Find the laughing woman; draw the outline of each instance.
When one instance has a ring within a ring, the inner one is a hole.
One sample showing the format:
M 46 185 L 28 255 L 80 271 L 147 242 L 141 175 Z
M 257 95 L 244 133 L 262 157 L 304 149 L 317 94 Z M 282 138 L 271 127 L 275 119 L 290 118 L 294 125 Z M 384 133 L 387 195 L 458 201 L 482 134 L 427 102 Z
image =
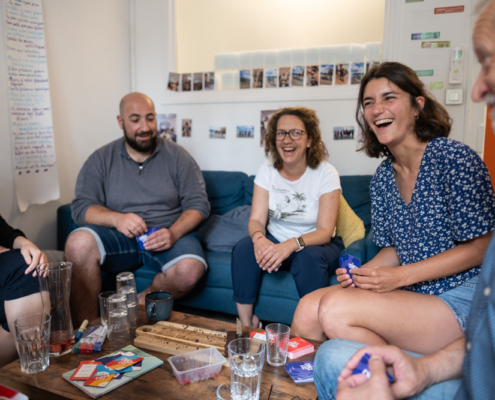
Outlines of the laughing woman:
M 302 299 L 297 308 L 293 323 L 294 334 L 322 340 L 326 337 L 337 338 L 372 344 L 392 344 L 404 349 L 424 354 L 437 351 L 463 334 L 482 259 L 495 227 L 495 198 L 487 169 L 480 157 L 466 145 L 447 138 L 450 132 L 451 122 L 446 110 L 425 89 L 413 70 L 399 63 L 384 63 L 366 73 L 361 84 L 356 115 L 364 133 L 364 149 L 370 157 L 386 157 L 377 170 L 371 182 L 372 222 L 375 243 L 382 248 L 376 257 L 359 269 L 353 269 L 354 284 L 344 269 L 337 269 L 337 278 L 341 285 L 315 292 Z
M 330 277 L 338 267 L 338 257 L 344 246 L 340 237 L 334 237 L 340 193 L 340 182 L 338 172 L 326 160 L 328 152 L 321 138 L 318 118 L 313 110 L 300 107 L 279 109 L 268 121 L 265 153 L 270 160 L 262 165 L 255 179 L 251 216 L 248 227 L 250 237 L 246 237 L 235 246 L 232 257 L 232 271 L 235 301 L 242 324 L 246 326 L 258 326 L 260 319 L 252 312 L 263 271 L 270 273 L 283 269 L 290 270 L 295 280 L 298 292 L 301 297 L 315 290 L 328 286 Z M 268 220 L 267 232 L 265 229 Z

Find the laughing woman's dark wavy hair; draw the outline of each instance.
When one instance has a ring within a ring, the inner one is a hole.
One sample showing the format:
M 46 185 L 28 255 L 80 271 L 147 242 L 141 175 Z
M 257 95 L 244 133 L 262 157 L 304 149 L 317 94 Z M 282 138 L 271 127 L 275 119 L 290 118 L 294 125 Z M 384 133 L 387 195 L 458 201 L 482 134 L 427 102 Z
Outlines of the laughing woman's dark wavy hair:
M 376 158 L 384 156 L 390 156 L 391 154 L 387 146 L 380 144 L 376 136 L 364 118 L 363 109 L 363 103 L 364 93 L 366 86 L 371 80 L 376 79 L 385 78 L 409 94 L 411 103 L 413 107 L 419 110 L 418 118 L 416 119 L 414 129 L 418 139 L 422 142 L 426 142 L 437 137 L 448 137 L 451 129 L 452 121 L 444 107 L 426 90 L 423 84 L 412 69 L 400 63 L 394 62 L 385 62 L 369 70 L 361 81 L 356 112 L 356 119 L 363 132 L 363 137 L 364 141 L 363 145 L 359 150 L 364 150 L 368 156 Z M 421 96 L 425 98 L 425 104 L 423 109 L 419 107 L 415 99 Z

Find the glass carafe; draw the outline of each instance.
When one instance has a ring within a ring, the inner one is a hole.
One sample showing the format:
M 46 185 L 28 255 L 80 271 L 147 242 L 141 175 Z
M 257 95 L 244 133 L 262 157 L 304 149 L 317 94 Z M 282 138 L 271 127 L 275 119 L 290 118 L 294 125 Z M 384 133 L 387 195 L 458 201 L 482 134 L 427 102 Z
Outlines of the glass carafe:
M 72 263 L 68 262 L 48 262 L 38 266 L 37 271 L 42 299 L 44 303 L 44 309 L 47 309 L 46 301 L 49 299 L 49 312 L 51 317 L 50 356 L 58 356 L 70 353 L 75 343 L 73 326 L 71 318 L 69 302 L 71 285 Z

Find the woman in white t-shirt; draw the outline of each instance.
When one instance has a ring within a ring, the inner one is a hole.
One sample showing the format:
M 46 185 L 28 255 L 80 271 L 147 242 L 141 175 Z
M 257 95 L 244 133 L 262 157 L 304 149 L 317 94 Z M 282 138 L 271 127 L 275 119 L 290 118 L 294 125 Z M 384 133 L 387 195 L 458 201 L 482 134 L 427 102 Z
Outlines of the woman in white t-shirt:
M 339 199 L 341 190 L 339 176 L 335 168 L 327 162 L 328 152 L 321 138 L 318 118 L 313 110 L 301 107 L 279 109 L 268 121 L 265 152 L 269 160 L 261 166 L 255 180 L 251 215 L 248 227 L 250 237 L 246 237 L 235 246 L 232 257 L 232 272 L 234 291 L 234 298 L 242 325 L 256 327 L 260 319 L 252 312 L 263 270 L 271 273 L 283 269 L 291 271 L 300 297 L 318 289 L 328 286 L 330 277 L 338 267 L 338 258 L 344 247 L 341 237 L 335 237 L 335 229 Z

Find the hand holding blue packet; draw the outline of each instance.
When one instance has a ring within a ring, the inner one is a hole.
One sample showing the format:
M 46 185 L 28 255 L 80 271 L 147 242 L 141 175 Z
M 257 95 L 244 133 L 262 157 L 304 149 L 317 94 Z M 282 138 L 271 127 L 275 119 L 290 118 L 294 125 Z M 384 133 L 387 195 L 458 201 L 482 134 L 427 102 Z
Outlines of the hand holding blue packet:
M 371 357 L 369 353 L 365 353 L 361 359 L 358 365 L 353 371 L 351 375 L 362 374 L 364 374 L 368 379 L 371 377 L 371 373 L 369 370 L 369 361 Z M 386 372 L 390 384 L 394 382 L 394 378 L 393 377 L 390 373 Z
M 144 245 L 149 235 L 156 231 L 160 230 L 162 228 L 157 227 L 153 227 L 153 228 L 150 227 L 146 233 L 138 237 L 139 236 L 135 236 L 141 250 L 145 250 Z
M 339 258 L 340 268 L 345 268 L 351 279 L 353 284 L 355 283 L 351 273 L 350 274 L 350 270 L 356 268 L 360 268 L 361 266 L 361 260 L 348 254 L 346 254 Z

